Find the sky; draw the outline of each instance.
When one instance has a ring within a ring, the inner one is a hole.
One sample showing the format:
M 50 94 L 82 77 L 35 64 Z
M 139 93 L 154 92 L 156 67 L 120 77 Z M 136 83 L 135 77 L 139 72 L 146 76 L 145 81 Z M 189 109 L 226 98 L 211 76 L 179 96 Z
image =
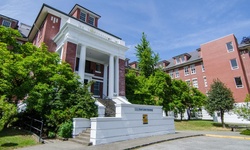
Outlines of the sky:
M 34 22 L 43 4 L 44 3 L 64 12 L 68 13 L 76 3 L 102 16 L 99 20 L 98 27 L 121 38 L 126 42 L 126 46 L 130 49 L 126 52 L 126 57 L 130 59 L 130 62 L 137 60 L 135 53 L 136 51 L 135 46 L 139 44 L 142 36 L 143 31 L 147 36 L 147 40 L 149 41 L 151 49 L 160 56 L 160 60 L 167 60 L 177 55 L 188 52 L 195 51 L 202 44 L 230 34 L 234 34 L 240 43 L 243 37 L 250 35 L 250 14 L 249 12 L 250 0 L 190 0 L 192 1 L 184 0 L 100 0 L 0 0 L 0 14 L 16 19 L 25 24 L 32 25 Z

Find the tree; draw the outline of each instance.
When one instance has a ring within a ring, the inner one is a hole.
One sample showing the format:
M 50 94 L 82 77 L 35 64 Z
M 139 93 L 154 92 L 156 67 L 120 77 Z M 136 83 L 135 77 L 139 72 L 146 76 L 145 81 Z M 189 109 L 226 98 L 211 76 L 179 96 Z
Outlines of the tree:
M 27 106 L 26 114 L 32 115 L 34 117 L 38 117 L 44 120 L 44 124 L 53 130 L 57 130 L 59 125 L 67 121 L 71 121 L 72 117 L 84 117 L 89 118 L 97 115 L 97 108 L 91 94 L 88 90 L 88 87 L 79 82 L 79 76 L 74 73 L 68 63 L 60 62 L 60 59 L 57 53 L 53 53 L 49 52 L 44 44 L 39 48 L 30 43 L 20 44 L 19 45 L 15 38 L 20 36 L 18 32 L 10 28 L 7 28 L 0 26 L 0 80 L 0 96 L 6 95 L 4 102 L 8 101 L 9 104 L 17 104 L 19 100 L 25 102 Z
M 7 127 L 9 125 L 17 119 L 15 117 L 17 113 L 17 109 L 15 105 L 7 102 L 6 100 L 5 102 L 5 97 L 3 96 L 1 97 L 0 98 L 0 132 L 6 125 Z
M 241 118 L 248 120 L 250 120 L 250 94 L 247 94 L 246 98 L 245 99 L 245 103 L 239 106 L 236 106 L 234 110 L 235 114 L 236 114 Z
M 152 74 L 155 72 L 155 67 L 157 63 L 159 60 L 159 55 L 154 53 L 151 49 L 150 46 L 149 41 L 147 41 L 146 36 L 143 31 L 142 35 L 141 44 L 139 44 L 135 47 L 136 49 L 136 54 L 138 61 L 138 65 L 140 72 L 140 74 L 145 76 L 147 78 Z
M 226 87 L 227 86 L 218 79 L 214 80 L 210 87 L 210 89 L 208 92 L 208 99 L 207 99 L 205 107 L 208 112 L 212 117 L 215 111 L 219 111 L 220 112 L 221 120 L 223 127 L 224 128 L 225 128 L 224 117 L 224 113 L 227 112 L 228 112 L 233 109 L 234 101 L 233 95 L 230 89 Z

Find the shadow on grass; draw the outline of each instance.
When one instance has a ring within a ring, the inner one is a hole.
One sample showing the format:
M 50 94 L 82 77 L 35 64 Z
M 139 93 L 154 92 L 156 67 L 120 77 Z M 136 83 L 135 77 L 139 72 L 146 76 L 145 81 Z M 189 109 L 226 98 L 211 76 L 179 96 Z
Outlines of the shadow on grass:
M 30 133 L 24 130 L 16 128 L 6 128 L 1 131 L 0 132 L 0 137 L 10 136 L 23 135 L 32 135 L 32 133 Z
M 15 143 L 9 142 L 11 143 L 5 143 L 0 146 L 2 147 L 13 147 L 18 145 L 19 144 Z

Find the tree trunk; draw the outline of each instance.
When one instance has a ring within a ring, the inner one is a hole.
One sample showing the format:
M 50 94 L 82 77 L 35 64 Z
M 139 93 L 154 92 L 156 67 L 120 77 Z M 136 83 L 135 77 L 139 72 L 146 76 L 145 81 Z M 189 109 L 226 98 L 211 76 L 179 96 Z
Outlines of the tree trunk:
M 187 109 L 188 120 L 192 119 L 191 118 L 191 111 L 189 106 Z
M 224 117 L 224 111 L 222 109 L 220 112 L 221 116 L 221 120 L 223 128 L 225 128 Z
M 181 110 L 180 114 L 181 118 L 181 122 L 182 120 L 182 114 L 183 114 Z

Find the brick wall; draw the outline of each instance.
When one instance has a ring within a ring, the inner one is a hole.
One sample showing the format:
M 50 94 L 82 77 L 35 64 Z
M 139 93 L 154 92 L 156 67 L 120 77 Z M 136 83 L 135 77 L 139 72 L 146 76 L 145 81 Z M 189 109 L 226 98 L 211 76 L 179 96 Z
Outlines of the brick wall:
M 121 96 L 125 96 L 125 61 L 121 59 L 119 59 L 119 95 Z
M 77 45 L 73 43 L 69 42 L 67 42 L 67 44 L 66 42 L 64 46 L 62 60 L 65 61 L 70 64 L 70 65 L 72 69 L 73 72 L 75 68 L 76 57 L 76 53 Z

